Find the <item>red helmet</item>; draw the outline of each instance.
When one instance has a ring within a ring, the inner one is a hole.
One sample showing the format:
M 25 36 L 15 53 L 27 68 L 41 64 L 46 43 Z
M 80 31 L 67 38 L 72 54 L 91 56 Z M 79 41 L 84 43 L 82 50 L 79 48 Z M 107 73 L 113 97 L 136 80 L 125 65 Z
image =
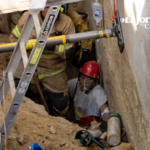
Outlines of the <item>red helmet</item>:
M 86 62 L 80 70 L 80 74 L 81 73 L 87 76 L 94 78 L 99 78 L 100 76 L 100 68 L 98 64 L 94 61 L 88 61 L 90 62 Z

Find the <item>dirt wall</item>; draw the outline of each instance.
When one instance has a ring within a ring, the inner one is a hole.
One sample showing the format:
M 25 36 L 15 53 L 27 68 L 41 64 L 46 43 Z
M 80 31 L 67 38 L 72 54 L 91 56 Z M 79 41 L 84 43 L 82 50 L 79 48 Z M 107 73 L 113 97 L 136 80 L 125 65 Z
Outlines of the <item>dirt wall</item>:
M 97 59 L 101 64 L 103 75 L 104 88 L 108 97 L 109 105 L 111 111 L 120 113 L 122 120 L 122 122 L 127 132 L 128 140 L 132 143 L 136 150 L 141 150 L 139 149 L 148 150 L 150 142 L 150 138 L 148 113 L 146 116 L 144 106 L 142 105 L 146 105 L 146 100 L 148 103 L 148 99 L 142 99 L 141 96 L 144 92 L 139 90 L 140 86 L 139 79 L 141 83 L 142 81 L 141 79 L 134 75 L 138 74 L 134 67 L 135 66 L 130 63 L 134 60 L 128 55 L 134 52 L 131 50 L 136 50 L 136 46 L 131 44 L 133 42 L 139 42 L 133 37 L 128 40 L 128 36 L 124 36 L 125 40 L 125 48 L 122 54 L 120 52 L 118 46 L 118 42 L 116 37 L 108 39 L 100 39 L 99 41 L 100 51 L 97 52 Z M 111 21 L 112 12 L 111 1 L 102 0 L 103 10 L 103 20 L 100 26 L 100 29 L 112 28 L 112 19 Z M 131 29 L 126 28 L 125 29 L 123 25 L 123 34 L 125 35 L 126 32 L 130 32 Z M 141 56 L 136 53 L 133 54 L 136 54 L 132 57 L 136 58 Z M 124 11 L 122 6 L 119 10 Z M 127 48 L 132 45 L 132 49 Z M 126 3 L 122 1 L 121 1 L 120 3 Z M 143 82 L 144 81 L 147 80 L 143 78 Z M 141 67 L 139 64 L 139 68 Z M 142 53 L 142 46 L 141 51 Z M 143 65 L 145 64 L 140 64 Z

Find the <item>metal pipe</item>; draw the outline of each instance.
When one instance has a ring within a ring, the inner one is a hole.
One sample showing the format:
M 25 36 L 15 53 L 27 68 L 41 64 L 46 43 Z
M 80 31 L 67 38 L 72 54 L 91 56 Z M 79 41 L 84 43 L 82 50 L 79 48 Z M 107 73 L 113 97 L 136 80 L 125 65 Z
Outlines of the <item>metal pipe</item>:
M 113 36 L 113 32 L 112 29 L 105 29 L 107 30 L 96 31 L 92 31 L 81 33 L 72 34 L 68 35 L 65 35 L 53 37 L 48 38 L 46 46 L 49 47 L 47 46 L 52 46 L 61 44 L 72 43 L 78 42 L 84 40 L 88 40 L 101 38 L 105 37 L 108 38 Z M 6 44 L 0 44 L 0 53 L 8 52 L 13 51 L 17 43 L 10 43 Z M 36 41 L 37 40 L 29 40 L 27 44 L 26 43 L 26 48 L 27 50 L 31 50 L 33 48 Z

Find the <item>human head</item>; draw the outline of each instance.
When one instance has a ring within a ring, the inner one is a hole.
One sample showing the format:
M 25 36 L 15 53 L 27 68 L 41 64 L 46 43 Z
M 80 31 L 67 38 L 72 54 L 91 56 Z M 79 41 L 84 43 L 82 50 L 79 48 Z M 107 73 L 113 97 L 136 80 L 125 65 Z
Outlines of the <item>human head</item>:
M 94 61 L 88 61 L 90 62 L 86 62 L 80 70 L 80 78 L 79 76 L 80 83 L 79 81 L 81 91 L 90 91 L 97 83 L 98 85 L 98 83 L 100 76 L 100 68 L 98 64 Z

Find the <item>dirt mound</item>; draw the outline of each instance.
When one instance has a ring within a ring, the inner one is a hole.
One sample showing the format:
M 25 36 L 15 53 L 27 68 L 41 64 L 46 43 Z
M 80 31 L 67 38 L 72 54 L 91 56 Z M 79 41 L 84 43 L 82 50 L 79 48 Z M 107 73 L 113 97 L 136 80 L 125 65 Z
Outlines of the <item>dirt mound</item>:
M 10 150 L 27 150 L 32 143 L 35 142 L 42 146 L 44 148 L 49 145 L 53 148 L 56 149 L 77 148 L 79 149 L 82 145 L 77 141 L 74 140 L 74 136 L 77 131 L 81 129 L 81 128 L 74 124 L 69 122 L 66 120 L 60 117 L 55 117 L 49 116 L 42 105 L 35 104 L 34 102 L 27 98 L 24 98 L 23 102 L 18 113 L 10 133 L 7 140 L 7 148 Z M 7 109 L 10 102 L 11 102 L 10 93 L 8 93 L 8 95 L 6 99 L 6 109 Z
M 77 131 L 82 130 L 79 126 L 68 121 L 63 118 L 59 117 L 55 117 L 51 116 L 45 111 L 44 106 L 36 104 L 28 98 L 24 98 L 23 102 L 20 108 L 12 128 L 11 129 L 10 133 L 7 139 L 7 149 L 12 150 L 25 150 L 29 149 L 29 148 L 34 141 L 44 148 L 48 146 L 49 145 L 50 146 L 48 150 L 61 150 L 66 149 L 73 150 L 90 150 L 92 149 L 97 150 L 101 150 L 101 148 L 97 146 L 97 145 L 93 143 L 92 145 L 88 147 L 84 147 L 79 141 L 74 139 L 75 135 Z M 123 150 L 131 150 L 132 146 L 129 144 L 122 144 L 118 147 L 116 147 L 111 150 L 122 150 L 122 148 L 124 148 Z M 5 102 L 6 110 L 8 109 L 11 101 L 11 96 L 9 91 L 8 93 Z M 104 149 L 107 150 L 108 146 Z

